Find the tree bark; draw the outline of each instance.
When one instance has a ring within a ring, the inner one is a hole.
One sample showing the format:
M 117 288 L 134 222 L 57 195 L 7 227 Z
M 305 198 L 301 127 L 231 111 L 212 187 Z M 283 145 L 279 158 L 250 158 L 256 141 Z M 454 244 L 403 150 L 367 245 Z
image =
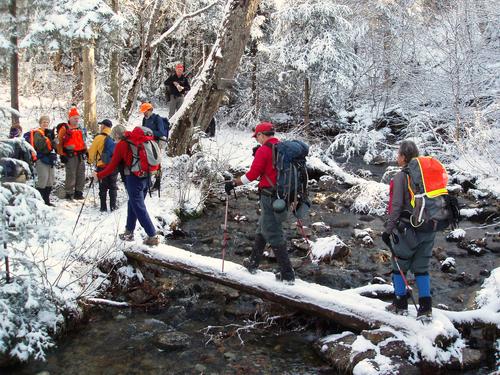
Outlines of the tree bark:
M 17 17 L 16 15 L 17 11 L 17 0 L 10 0 L 9 5 L 9 13 L 12 17 L 14 21 L 11 31 L 10 37 L 10 41 L 12 50 L 10 57 L 10 95 L 11 107 L 19 112 L 19 60 L 18 56 Z M 12 113 L 11 118 L 11 124 L 13 127 L 19 125 L 19 118 L 17 114 Z
M 87 128 L 91 130 L 94 134 L 97 133 L 96 103 L 96 91 L 95 68 L 94 45 L 90 44 L 83 47 L 83 79 L 84 101 L 84 123 Z
M 304 126 L 308 126 L 310 122 L 310 81 L 308 77 L 306 76 L 304 80 Z
M 121 99 L 120 90 L 121 82 L 120 59 L 121 55 L 118 49 L 114 48 L 111 53 L 110 64 L 110 89 L 111 95 L 114 101 L 114 106 L 116 115 L 120 122 L 121 114 L 120 110 L 121 106 Z M 112 9 L 115 13 L 119 13 L 119 0 L 112 0 Z
M 72 48 L 72 54 L 73 64 L 72 68 L 73 72 L 73 79 L 72 98 L 71 100 L 72 104 L 76 105 L 83 100 L 83 95 L 82 72 L 82 65 L 80 60 L 82 52 L 80 45 L 79 47 Z
M 175 156 L 192 152 L 193 136 L 196 130 L 206 129 L 219 107 L 221 101 L 226 90 L 230 88 L 250 33 L 250 29 L 258 7 L 260 0 L 229 0 L 226 5 L 225 13 L 216 41 L 197 81 L 185 98 L 183 105 L 170 120 L 172 127 L 172 131 L 169 146 L 170 155 Z

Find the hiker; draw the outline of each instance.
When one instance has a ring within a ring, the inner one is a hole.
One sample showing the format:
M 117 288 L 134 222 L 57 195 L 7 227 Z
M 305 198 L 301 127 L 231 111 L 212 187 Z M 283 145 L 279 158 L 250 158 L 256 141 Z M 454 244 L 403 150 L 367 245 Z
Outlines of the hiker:
M 88 163 L 95 166 L 95 171 L 99 172 L 103 170 L 111 160 L 115 147 L 115 143 L 111 136 L 112 124 L 111 120 L 105 119 L 98 123 L 100 126 L 100 133 L 94 138 L 93 142 L 88 151 Z M 99 181 L 100 212 L 107 212 L 107 196 L 109 191 L 110 206 L 110 211 L 116 210 L 117 192 L 117 181 L 118 171 L 115 171 Z
M 124 135 L 126 130 L 125 126 L 121 125 L 117 125 L 112 128 L 111 135 L 115 143 L 115 145 L 120 141 L 125 139 Z M 124 167 L 125 169 L 124 163 L 122 163 L 118 166 L 118 170 L 120 177 L 120 178 L 125 187 L 126 187 L 125 178 Z
M 419 156 L 418 148 L 413 141 L 403 141 L 399 147 L 397 162 L 401 169 L 392 179 L 390 183 L 390 194 L 388 208 L 388 218 L 384 225 L 385 229 L 382 236 L 385 242 L 391 244 L 397 260 L 393 257 L 392 264 L 393 272 L 392 277 L 394 289 L 394 296 L 393 303 L 386 309 L 399 315 L 408 315 L 408 297 L 405 282 L 398 269 L 398 264 L 404 274 L 409 270 L 414 274 L 419 296 L 419 305 L 417 313 L 417 319 L 422 320 L 430 319 L 432 315 L 432 303 L 430 291 L 430 284 L 429 265 L 436 235 L 435 231 L 415 231 L 413 227 L 407 224 L 412 211 L 410 192 L 408 186 L 408 176 L 405 169 L 411 160 Z
M 65 166 L 66 177 L 65 178 L 65 199 L 72 200 L 73 198 L 79 200 L 84 199 L 83 194 L 83 190 L 85 183 L 85 159 L 87 151 L 86 142 L 86 132 L 85 128 L 79 126 L 80 115 L 76 107 L 72 106 L 68 113 L 68 123 L 58 127 L 58 140 L 57 151 L 60 156 L 60 160 Z
M 277 213 L 273 209 L 273 202 L 277 200 L 276 191 L 274 188 L 276 186 L 277 174 L 273 164 L 273 152 L 271 147 L 260 147 L 255 151 L 255 156 L 249 171 L 242 177 L 227 181 L 225 185 L 225 191 L 229 195 L 235 186 L 249 183 L 260 178 L 258 186 L 260 198 L 261 215 L 259 219 L 254 243 L 251 256 L 243 260 L 243 266 L 252 274 L 256 273 L 262 258 L 263 252 L 267 242 L 270 244 L 278 262 L 280 269 L 276 275 L 276 278 L 288 284 L 293 284 L 295 279 L 294 272 L 288 255 L 286 243 L 283 232 L 282 223 L 286 217 L 286 212 Z M 278 138 L 274 137 L 275 132 L 273 124 L 267 122 L 263 122 L 256 126 L 253 136 L 260 145 L 275 145 L 280 142 Z
M 169 103 L 169 117 L 170 119 L 181 106 L 184 100 L 184 96 L 190 89 L 190 85 L 188 79 L 184 73 L 184 66 L 181 64 L 177 64 L 175 67 L 175 73 L 169 76 L 164 83 L 166 87 L 168 93 Z
M 150 185 L 149 170 L 146 174 L 142 168 L 146 167 L 150 169 L 149 158 L 144 160 L 146 152 L 139 152 L 144 150 L 146 142 L 152 141 L 151 143 L 158 147 L 153 141 L 153 136 L 150 129 L 142 127 L 137 127 L 130 131 L 124 133 L 124 139 L 118 142 L 116 146 L 110 162 L 103 170 L 94 174 L 95 178 L 101 180 L 115 171 L 122 162 L 125 166 L 126 189 L 129 198 L 128 202 L 125 232 L 119 235 L 120 239 L 126 241 L 133 241 L 136 223 L 138 220 L 148 236 L 143 243 L 149 246 L 158 245 L 159 239 L 154 226 L 147 211 L 145 200 Z
M 54 206 L 50 201 L 50 194 L 54 185 L 55 169 L 55 165 L 57 160 L 57 156 L 55 152 L 55 140 L 54 131 L 49 129 L 50 119 L 48 115 L 42 115 L 39 120 L 39 128 L 31 130 L 28 135 L 29 137 L 30 143 L 36 151 L 36 163 L 37 179 L 36 188 L 40 193 L 46 205 L 50 206 Z
M 168 128 L 169 126 L 168 119 L 164 118 L 157 114 L 153 113 L 154 108 L 151 103 L 146 102 L 140 105 L 140 112 L 144 114 L 144 117 L 142 121 L 142 126 L 151 129 L 153 133 L 155 139 L 161 150 L 163 141 L 166 144 L 168 136 Z M 161 181 L 161 168 L 156 175 L 155 181 L 151 189 L 154 190 L 159 190 Z

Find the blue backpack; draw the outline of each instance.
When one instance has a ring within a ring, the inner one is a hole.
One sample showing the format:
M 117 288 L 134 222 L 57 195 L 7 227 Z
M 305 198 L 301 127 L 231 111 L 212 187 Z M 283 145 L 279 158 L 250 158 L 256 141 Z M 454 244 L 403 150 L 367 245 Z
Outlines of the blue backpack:
M 308 183 L 308 175 L 306 165 L 306 157 L 309 151 L 309 146 L 303 142 L 298 140 L 292 140 L 290 141 L 284 141 L 274 144 L 268 143 L 264 144 L 273 150 L 273 164 L 277 173 L 276 185 L 275 187 L 278 197 L 286 201 L 287 207 L 291 208 L 293 213 L 297 216 L 297 211 L 299 207 L 305 205 L 310 206 L 307 187 Z

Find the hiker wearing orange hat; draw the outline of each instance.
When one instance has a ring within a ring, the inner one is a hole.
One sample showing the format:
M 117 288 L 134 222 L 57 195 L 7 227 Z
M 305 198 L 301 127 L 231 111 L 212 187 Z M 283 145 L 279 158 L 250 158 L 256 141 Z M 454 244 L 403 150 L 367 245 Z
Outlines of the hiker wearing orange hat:
M 175 73 L 169 76 L 167 80 L 164 83 L 167 90 L 167 101 L 169 101 L 169 117 L 170 119 L 181 106 L 183 102 L 185 93 L 190 90 L 190 86 L 187 78 L 184 72 L 184 66 L 181 64 L 177 64 L 175 67 Z
M 163 144 L 166 144 L 168 136 L 169 127 L 169 123 L 168 119 L 152 112 L 154 109 L 151 103 L 145 102 L 140 105 L 140 112 L 144 114 L 144 117 L 142 121 L 142 126 L 150 129 L 153 133 L 155 140 L 159 145 L 161 150 Z M 152 187 L 152 190 L 159 190 L 160 186 L 161 176 L 161 169 L 156 175 L 156 179 Z
M 70 200 L 73 199 L 83 199 L 83 190 L 85 182 L 85 160 L 87 152 L 86 139 L 86 129 L 79 125 L 80 119 L 80 115 L 76 106 L 72 106 L 68 112 L 68 123 L 64 123 L 58 126 L 58 140 L 57 151 L 60 156 L 61 162 L 65 164 L 66 177 L 65 178 L 65 198 Z

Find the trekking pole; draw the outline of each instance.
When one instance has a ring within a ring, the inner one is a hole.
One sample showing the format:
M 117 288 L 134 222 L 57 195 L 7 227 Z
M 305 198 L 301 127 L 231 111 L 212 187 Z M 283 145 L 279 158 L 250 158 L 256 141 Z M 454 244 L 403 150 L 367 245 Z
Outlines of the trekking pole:
M 6 282 L 7 284 L 10 283 L 10 273 L 9 260 L 8 256 L 5 256 L 4 258 L 5 262 L 6 276 Z M 7 244 L 4 240 L 4 248 L 6 254 L 7 248 Z
M 90 191 L 90 189 L 93 185 L 94 180 L 94 176 L 92 176 L 90 180 L 90 182 L 89 189 L 88 189 L 83 202 L 76 221 L 74 227 L 72 231 L 72 235 L 73 234 L 79 221 L 81 215 L 87 198 Z
M 225 213 L 224 228 L 224 233 L 222 249 L 222 269 L 221 273 L 224 274 L 224 268 L 225 250 L 227 245 L 228 239 L 227 222 L 228 212 L 228 208 L 229 196 L 227 196 L 226 199 Z
M 388 246 L 391 252 L 391 255 L 394 261 L 403 280 L 406 288 L 407 293 L 409 294 L 412 301 L 414 305 L 416 310 L 418 311 L 418 308 L 411 289 L 405 276 L 399 265 L 398 259 L 391 244 L 390 239 L 385 240 L 383 237 L 383 239 L 384 243 Z

